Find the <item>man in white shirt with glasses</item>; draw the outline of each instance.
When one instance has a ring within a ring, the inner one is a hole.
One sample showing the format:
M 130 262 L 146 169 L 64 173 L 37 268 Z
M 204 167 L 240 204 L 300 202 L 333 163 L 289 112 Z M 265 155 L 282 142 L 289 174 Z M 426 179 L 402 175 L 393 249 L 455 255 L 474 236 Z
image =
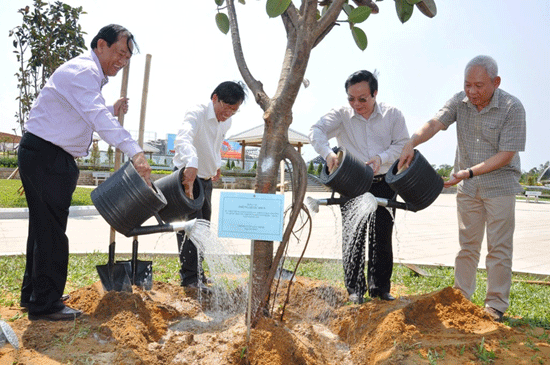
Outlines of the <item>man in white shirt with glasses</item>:
M 384 176 L 391 166 L 399 157 L 402 149 L 409 137 L 404 117 L 399 110 L 384 103 L 377 102 L 378 86 L 377 78 L 370 71 L 362 70 L 351 74 L 345 82 L 345 89 L 348 96 L 349 105 L 332 110 L 311 127 L 309 137 L 313 147 L 326 160 L 329 171 L 333 171 L 338 165 L 338 157 L 330 147 L 329 139 L 336 138 L 339 147 L 343 147 L 354 156 L 372 167 L 375 176 L 369 192 L 378 197 L 392 199 L 395 193 L 384 180 Z M 368 290 L 370 298 L 379 298 L 383 300 L 395 300 L 390 292 L 393 264 L 392 241 L 393 217 L 396 209 L 391 209 L 392 213 L 386 207 L 377 207 L 373 223 L 361 225 L 356 232 L 347 232 L 343 236 L 343 252 L 344 278 L 350 301 L 360 305 L 364 300 L 364 295 Z M 342 206 L 342 225 L 345 230 L 352 213 Z M 368 250 L 368 283 L 365 279 L 365 250 L 367 234 L 369 243 Z
M 195 179 L 199 179 L 204 189 L 204 201 L 202 209 L 198 211 L 194 218 L 204 219 L 210 221 L 211 213 L 212 182 L 219 180 L 221 173 L 221 148 L 227 132 L 230 128 L 232 123 L 231 117 L 238 111 L 246 96 L 244 84 L 230 81 L 226 81 L 218 85 L 212 93 L 208 103 L 194 106 L 186 112 L 182 125 L 178 132 L 175 142 L 175 154 L 173 162 L 177 169 L 184 168 L 182 183 L 188 196 L 193 198 L 193 186 Z M 177 239 L 181 265 L 180 273 L 182 286 L 209 292 L 208 281 L 202 269 L 202 255 L 192 241 L 181 233 L 177 233 Z

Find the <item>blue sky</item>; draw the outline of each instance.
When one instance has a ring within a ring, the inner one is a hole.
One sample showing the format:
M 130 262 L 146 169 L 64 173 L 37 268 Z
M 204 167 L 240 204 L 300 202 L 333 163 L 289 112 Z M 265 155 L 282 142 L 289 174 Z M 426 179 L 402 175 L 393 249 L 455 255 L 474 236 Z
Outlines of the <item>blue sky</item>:
M 548 147 L 550 104 L 550 6 L 546 0 L 529 0 L 522 2 L 507 0 L 487 0 L 437 1 L 438 13 L 434 19 L 427 18 L 416 9 L 408 22 L 402 25 L 395 14 L 394 0 L 379 1 L 380 14 L 373 15 L 360 26 L 368 36 L 369 44 L 364 52 L 355 46 L 348 26 L 344 23 L 337 27 L 313 50 L 306 74 L 311 83 L 307 89 L 302 88 L 294 107 L 292 129 L 307 135 L 310 126 L 331 109 L 347 103 L 343 85 L 347 76 L 358 69 L 379 70 L 379 99 L 402 110 L 411 134 L 434 115 L 454 93 L 462 90 L 464 65 L 477 54 L 488 54 L 496 59 L 502 79 L 501 88 L 518 97 L 523 103 L 527 113 L 527 143 L 525 152 L 520 153 L 523 171 L 550 161 L 550 151 Z M 135 34 L 141 53 L 132 58 L 130 72 L 130 110 L 125 119 L 125 128 L 138 130 L 146 53 L 152 55 L 145 131 L 156 132 L 158 139 L 177 131 L 186 108 L 196 103 L 206 102 L 215 86 L 221 81 L 242 79 L 237 69 L 230 37 L 219 32 L 214 21 L 216 7 L 213 0 L 135 2 L 66 0 L 69 5 L 83 7 L 87 14 L 83 15 L 80 23 L 87 33 L 87 45 L 102 26 L 111 23 L 122 24 Z M 265 1 L 248 0 L 246 5 L 237 4 L 237 13 L 245 56 L 253 76 L 262 82 L 268 94 L 273 95 L 279 77 L 286 38 L 280 19 L 269 19 L 265 13 Z M 15 99 L 17 95 L 15 73 L 18 67 L 8 31 L 22 22 L 17 10 L 33 1 L 4 0 L 0 14 L 0 131 L 11 133 L 17 126 L 14 116 L 17 106 Z M 452 127 L 418 148 L 431 164 L 453 164 L 456 145 L 456 129 Z M 229 136 L 262 124 L 262 109 L 250 97 L 235 117 Z M 104 88 L 104 95 L 108 101 L 114 101 L 120 93 L 121 73 Z M 302 150 L 305 161 L 317 156 L 312 148 L 308 145 Z

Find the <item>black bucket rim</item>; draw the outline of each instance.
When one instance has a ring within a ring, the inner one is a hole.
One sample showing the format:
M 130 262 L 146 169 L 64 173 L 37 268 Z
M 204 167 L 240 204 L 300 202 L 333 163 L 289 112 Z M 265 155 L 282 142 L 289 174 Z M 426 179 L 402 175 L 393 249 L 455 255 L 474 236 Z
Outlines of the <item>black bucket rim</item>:
M 201 209 L 204 204 L 205 197 L 204 188 L 199 178 L 197 177 L 194 182 L 193 187 L 194 196 L 197 189 L 198 191 L 198 196 L 193 199 L 189 198 L 185 193 L 184 187 L 181 183 L 185 167 L 182 167 L 171 174 L 156 181 L 155 184 L 157 189 L 161 190 L 166 198 L 167 203 L 158 213 L 162 220 L 168 223 L 179 221 L 185 221 L 189 219 L 189 216 Z M 173 209 L 175 204 L 181 209 Z M 187 211 L 185 213 L 183 208 Z
M 106 180 L 91 192 L 91 199 L 97 210 L 109 225 L 121 234 L 126 235 L 135 228 L 140 226 L 155 214 L 160 209 L 166 205 L 167 201 L 162 192 L 152 183 L 151 188 L 139 174 L 133 165 L 131 161 L 128 161 L 116 171 Z M 122 191 L 125 191 L 127 203 L 129 198 L 131 205 L 123 204 L 121 195 L 116 195 Z M 140 213 L 131 215 L 134 219 L 130 220 L 128 212 Z
M 363 194 L 370 190 L 374 177 L 374 173 L 371 167 L 365 163 L 361 161 L 345 148 L 341 147 L 335 151 L 339 158 L 339 163 L 337 168 L 331 173 L 329 173 L 327 163 L 324 164 L 319 177 L 320 182 L 329 187 L 334 191 L 342 195 L 350 198 L 354 198 Z M 362 178 L 363 184 L 359 183 Z M 358 167 L 364 167 L 364 170 Z M 353 167 L 357 168 L 354 171 Z
M 395 161 L 387 172 L 385 178 L 386 183 L 407 203 L 413 205 L 416 211 L 424 209 L 433 203 L 440 194 L 443 189 L 444 183 L 442 178 L 433 168 L 421 153 L 415 149 L 413 158 L 408 168 L 397 175 L 399 159 Z M 418 185 L 423 186 L 430 186 L 432 189 L 425 189 L 419 192 Z

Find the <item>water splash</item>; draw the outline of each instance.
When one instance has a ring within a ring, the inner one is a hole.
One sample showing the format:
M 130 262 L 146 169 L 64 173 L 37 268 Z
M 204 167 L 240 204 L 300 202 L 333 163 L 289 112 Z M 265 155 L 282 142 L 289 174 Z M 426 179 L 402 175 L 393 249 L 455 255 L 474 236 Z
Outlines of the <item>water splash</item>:
M 366 193 L 348 201 L 344 206 L 346 213 L 346 220 L 343 227 L 342 233 L 344 242 L 349 241 L 349 238 L 353 235 L 366 223 L 370 220 L 378 206 L 377 201 L 373 194 L 367 192 Z
M 362 286 L 366 284 L 363 278 L 364 273 L 360 272 L 359 268 L 364 267 L 365 265 L 366 252 L 362 251 L 367 249 L 361 244 L 353 244 L 357 241 L 368 240 L 367 233 L 370 229 L 370 226 L 374 220 L 376 210 L 378 205 L 375 197 L 370 193 L 366 193 L 347 202 L 342 209 L 342 252 L 344 263 L 345 277 L 355 282 L 357 286 L 353 289 L 358 291 L 361 296 L 367 288 Z M 373 247 L 377 242 L 372 242 Z M 360 274 L 358 278 L 353 277 Z
M 247 261 L 243 256 L 232 252 L 227 248 L 231 245 L 228 241 L 218 237 L 216 226 L 210 222 L 202 219 L 197 219 L 191 226 L 185 229 L 186 234 L 196 246 L 203 258 L 209 272 L 209 277 L 213 282 L 211 289 L 213 293 L 210 298 L 210 307 L 213 312 L 227 312 L 233 314 L 241 313 L 246 308 L 247 286 L 248 277 L 247 270 Z M 202 295 L 199 290 L 199 300 Z

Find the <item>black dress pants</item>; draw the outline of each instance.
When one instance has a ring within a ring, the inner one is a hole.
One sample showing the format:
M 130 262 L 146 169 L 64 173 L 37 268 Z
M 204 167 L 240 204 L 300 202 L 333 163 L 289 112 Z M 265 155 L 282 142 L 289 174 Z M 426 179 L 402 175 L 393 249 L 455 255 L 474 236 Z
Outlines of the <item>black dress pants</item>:
M 391 283 L 390 283 L 393 267 L 392 238 L 393 221 L 392 214 L 395 215 L 395 208 L 391 209 L 392 213 L 385 207 L 377 206 L 374 219 L 369 225 L 367 221 L 354 232 L 351 231 L 343 245 L 343 263 L 345 284 L 349 294 L 353 293 L 363 296 L 367 290 L 367 284 L 365 278 L 365 257 L 366 237 L 368 232 L 368 272 L 367 276 L 369 296 L 374 297 L 390 291 Z M 376 197 L 391 199 L 396 194 L 384 180 L 377 182 L 373 182 L 369 191 Z M 348 212 L 345 206 L 341 206 L 343 229 L 346 229 L 346 223 L 353 212 Z
M 65 233 L 72 196 L 78 181 L 79 171 L 73 157 L 61 148 L 28 132 L 21 139 L 18 156 L 19 170 L 29 209 L 29 217 L 28 236 L 26 252 L 26 264 L 21 293 L 21 301 L 28 303 L 28 310 L 30 314 L 47 314 L 56 312 L 64 308 L 64 303 L 60 300 L 66 285 L 69 251 L 68 239 Z
M 185 235 L 181 232 L 177 232 L 177 237 L 178 247 L 181 266 L 180 274 L 181 280 L 181 285 L 185 286 L 199 281 L 199 277 L 202 281 L 204 276 L 202 268 L 203 257 L 201 252 L 197 248 L 195 244 Z M 211 208 L 212 188 L 212 180 L 200 179 L 204 189 L 204 202 L 202 208 L 196 213 L 189 217 L 191 219 L 195 218 L 210 221 L 212 212 Z

